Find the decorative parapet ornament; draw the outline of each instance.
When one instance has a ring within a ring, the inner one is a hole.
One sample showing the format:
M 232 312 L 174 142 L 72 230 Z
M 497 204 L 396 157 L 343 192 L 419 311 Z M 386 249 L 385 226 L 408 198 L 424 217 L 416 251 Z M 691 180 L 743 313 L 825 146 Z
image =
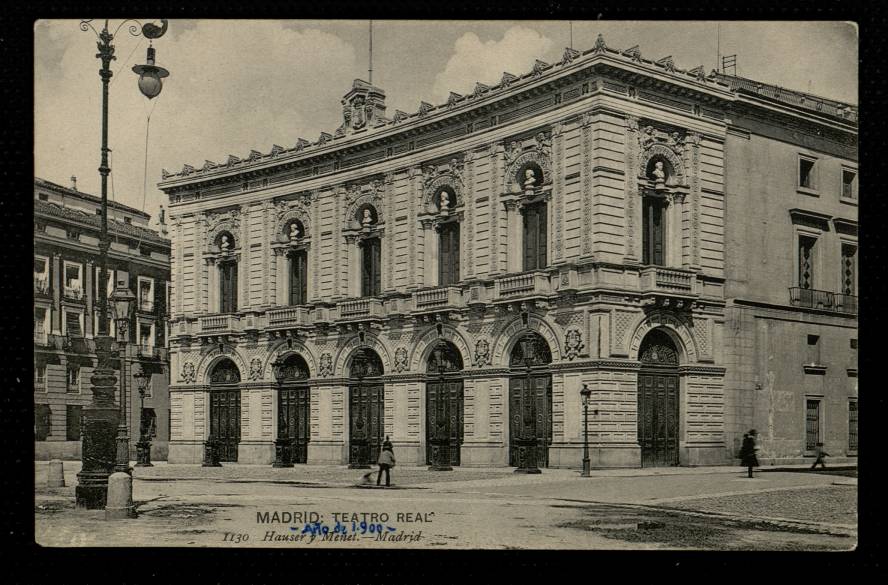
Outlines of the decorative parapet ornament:
M 319 377 L 328 377 L 332 375 L 333 371 L 333 365 L 332 356 L 329 352 L 325 352 L 320 355 L 319 361 L 318 372 Z
M 261 380 L 262 376 L 262 360 L 258 358 L 254 358 L 250 363 L 249 379 L 253 381 Z
M 482 338 L 477 341 L 476 344 L 474 356 L 474 363 L 476 367 L 483 367 L 490 364 L 490 345 L 488 341 Z

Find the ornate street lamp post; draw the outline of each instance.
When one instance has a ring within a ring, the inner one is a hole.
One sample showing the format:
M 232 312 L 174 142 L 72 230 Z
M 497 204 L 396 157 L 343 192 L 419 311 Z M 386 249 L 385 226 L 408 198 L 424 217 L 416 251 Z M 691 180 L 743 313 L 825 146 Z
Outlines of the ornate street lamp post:
M 441 425 L 436 412 L 436 428 L 432 430 L 433 438 L 433 463 L 429 469 L 433 471 L 452 471 L 453 469 L 450 463 L 450 448 L 449 437 L 440 435 L 440 428 L 448 428 L 447 425 Z M 441 400 L 441 392 L 444 392 L 444 398 L 446 401 L 445 374 L 447 366 L 444 356 L 446 351 L 449 349 L 443 338 L 439 340 L 434 350 L 433 350 L 441 383 L 440 386 L 438 399 Z
M 278 468 L 293 467 L 292 456 L 292 441 L 289 435 L 289 421 L 288 417 L 289 413 L 282 410 L 284 403 L 281 397 L 284 390 L 283 385 L 287 375 L 287 370 L 284 365 L 284 361 L 279 358 L 272 364 L 273 372 L 278 385 L 279 398 L 278 403 L 281 410 L 278 415 L 278 430 L 277 437 L 275 441 L 275 451 L 276 457 L 272 467 Z
M 114 405 L 115 374 L 111 362 L 112 339 L 108 329 L 108 300 L 106 296 L 108 276 L 107 258 L 110 245 L 107 229 L 107 178 L 111 171 L 108 159 L 108 104 L 110 79 L 113 75 L 109 65 L 115 58 L 114 37 L 123 25 L 129 22 L 128 31 L 132 36 L 138 36 L 140 29 L 135 20 L 124 20 L 113 33 L 109 32 L 107 18 L 100 33 L 91 25 L 92 19 L 80 21 L 81 31 L 92 30 L 98 39 L 96 56 L 103 63 L 99 73 L 102 85 L 102 103 L 101 162 L 98 169 L 101 176 L 101 231 L 98 245 L 99 253 L 98 311 L 99 317 L 98 331 L 94 338 L 97 363 L 90 380 L 92 387 L 92 401 L 83 411 L 84 422 L 82 436 L 82 466 L 75 491 L 76 506 L 91 509 L 104 508 L 107 500 L 108 478 L 114 469 L 116 447 L 114 429 L 119 425 L 117 410 Z M 165 69 L 154 66 L 154 49 L 149 46 L 148 65 L 154 68 L 136 72 L 140 74 L 139 88 L 148 99 L 156 97 L 162 89 L 162 78 L 170 75 Z M 163 19 L 160 26 L 148 23 L 141 25 L 141 35 L 151 40 L 162 37 L 169 23 Z
M 531 405 L 529 413 L 525 410 L 522 415 L 530 414 L 532 433 L 528 436 L 528 425 L 522 425 L 523 432 L 518 441 L 520 452 L 524 454 L 519 460 L 520 465 L 514 473 L 538 474 L 542 473 L 537 464 L 538 439 L 536 435 L 537 427 L 536 398 L 535 391 L 532 385 L 531 367 L 536 356 L 536 340 L 533 334 L 528 332 L 521 339 L 523 358 L 526 369 L 526 376 L 525 397 L 529 396 Z
M 151 462 L 151 452 L 150 429 L 146 424 L 145 415 L 144 401 L 148 385 L 151 379 L 151 374 L 146 372 L 143 365 L 138 373 L 134 375 L 138 387 L 140 399 L 140 437 L 137 443 L 137 467 L 148 467 L 153 466 Z
M 117 334 L 117 339 L 119 350 L 121 374 L 120 381 L 120 391 L 119 418 L 116 441 L 117 447 L 117 455 L 114 470 L 131 474 L 129 452 L 128 419 L 126 389 L 126 370 L 127 352 L 126 347 L 128 342 L 130 317 L 134 307 L 136 297 L 126 285 L 120 283 L 111 296 Z
M 584 436 L 583 459 L 582 463 L 583 467 L 581 477 L 589 477 L 591 468 L 589 455 L 588 434 L 588 408 L 591 395 L 591 391 L 586 384 L 583 384 L 582 390 L 580 392 L 584 409 Z

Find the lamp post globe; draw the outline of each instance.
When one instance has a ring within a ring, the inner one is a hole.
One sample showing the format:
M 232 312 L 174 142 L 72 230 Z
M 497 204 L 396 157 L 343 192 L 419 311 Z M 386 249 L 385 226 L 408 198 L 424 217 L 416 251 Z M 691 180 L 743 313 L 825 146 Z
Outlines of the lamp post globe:
M 138 86 L 143 95 L 150 100 L 156 97 L 161 93 L 163 85 L 162 79 L 169 76 L 169 71 L 164 68 L 155 65 L 156 50 L 149 45 L 147 52 L 147 64 L 134 66 L 131 70 L 140 76 Z

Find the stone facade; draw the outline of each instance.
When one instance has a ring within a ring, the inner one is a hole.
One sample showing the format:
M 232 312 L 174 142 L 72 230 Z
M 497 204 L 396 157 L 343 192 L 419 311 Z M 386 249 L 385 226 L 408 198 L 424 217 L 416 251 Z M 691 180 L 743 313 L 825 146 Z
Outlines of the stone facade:
M 96 365 L 94 336 L 98 333 L 98 292 L 100 216 L 96 213 L 102 201 L 97 197 L 35 177 L 35 238 L 34 302 L 35 308 L 34 352 L 35 356 L 35 458 L 39 459 L 81 459 L 80 414 L 92 399 L 90 379 Z M 141 419 L 140 401 L 134 375 L 142 369 L 152 376 L 144 407 L 153 413 L 152 459 L 166 459 L 169 433 L 169 366 L 166 345 L 166 301 L 170 276 L 170 241 L 148 227 L 150 215 L 115 202 L 108 202 L 108 230 L 112 240 L 108 257 L 109 280 L 108 295 L 120 278 L 138 298 L 129 327 L 130 336 L 125 355 L 127 374 L 127 405 L 131 452 L 134 460 Z M 117 369 L 114 376 L 120 377 L 119 360 L 115 360 Z M 140 285 L 150 287 L 140 293 Z
M 583 449 L 582 387 L 589 388 L 588 419 L 594 466 L 638 467 L 646 455 L 638 398 L 643 376 L 653 371 L 638 355 L 652 332 L 662 332 L 675 357 L 665 371 L 677 383 L 676 416 L 667 423 L 676 448 L 665 456 L 674 465 L 723 464 L 734 456 L 729 430 L 738 427 L 726 393 L 725 323 L 727 112 L 739 95 L 720 80 L 607 48 L 602 38 L 595 48 L 582 54 L 568 50 L 559 64 L 536 63 L 532 71 L 451 99 L 437 108 L 423 102 L 416 113 L 385 116 L 384 92 L 358 80 L 343 101 L 344 124 L 335 134 L 250 156 L 164 174 L 159 187 L 170 196 L 173 290 L 170 343 L 172 432 L 169 461 L 197 463 L 203 459 L 215 394 L 208 377 L 222 360 L 231 360 L 240 372 L 238 462 L 272 463 L 279 426 L 279 394 L 273 363 L 292 354 L 300 355 L 309 369 L 310 411 L 309 463 L 349 462 L 351 373 L 356 350 L 371 349 L 382 362 L 384 393 L 382 425 L 404 464 L 426 464 L 429 432 L 428 385 L 435 379 L 427 364 L 441 338 L 461 355 L 460 465 L 508 466 L 519 412 L 512 412 L 512 387 L 529 369 L 510 359 L 523 335 L 537 333 L 551 360 L 536 373 L 550 377 L 548 466 L 579 467 Z M 458 279 L 442 287 L 442 227 L 459 222 Z M 362 296 L 364 241 L 379 239 L 379 294 Z M 650 220 L 644 216 L 653 200 L 660 210 L 659 263 L 645 262 Z M 294 255 L 304 254 L 307 275 L 305 303 L 290 305 Z M 534 252 L 543 256 L 528 270 L 528 209 L 546 207 Z M 221 312 L 226 276 L 221 266 L 237 265 L 237 310 Z

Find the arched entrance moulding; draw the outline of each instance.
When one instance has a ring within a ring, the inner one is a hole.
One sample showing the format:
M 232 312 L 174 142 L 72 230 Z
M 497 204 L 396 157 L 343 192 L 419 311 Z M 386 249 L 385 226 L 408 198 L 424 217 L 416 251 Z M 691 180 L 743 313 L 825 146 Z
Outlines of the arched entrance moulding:
M 355 335 L 346 342 L 338 351 L 334 360 L 333 373 L 334 377 L 347 378 L 349 375 L 349 370 L 354 352 L 357 348 L 361 346 L 360 335 Z M 390 355 L 388 349 L 379 338 L 366 332 L 365 337 L 364 345 L 374 350 L 379 356 L 383 364 L 384 370 L 386 374 L 393 371 Z
M 555 328 L 545 320 L 537 316 L 530 314 L 528 318 L 527 326 L 524 325 L 522 319 L 518 317 L 507 325 L 499 334 L 493 347 L 491 363 L 494 367 L 500 367 L 509 368 L 511 350 L 521 337 L 521 333 L 527 330 L 533 331 L 541 335 L 549 345 L 553 362 L 562 361 L 562 351 Z
M 423 334 L 415 345 L 409 364 L 409 371 L 414 372 L 425 372 L 427 362 L 438 338 L 437 328 L 433 326 Z M 446 325 L 442 327 L 441 337 L 455 346 L 461 355 L 464 364 L 464 368 L 470 366 L 472 353 L 469 349 L 469 344 L 460 332 L 451 326 Z
M 275 382 L 272 364 L 279 358 L 284 359 L 291 354 L 297 354 L 304 359 L 309 369 L 310 377 L 317 376 L 318 368 L 313 352 L 309 350 L 306 344 L 299 339 L 293 338 L 288 346 L 287 339 L 281 340 L 274 345 L 270 347 L 266 358 L 263 367 L 262 381 L 270 381 Z
M 657 311 L 644 315 L 636 321 L 633 334 L 626 349 L 629 359 L 638 360 L 640 345 L 646 334 L 657 327 L 670 336 L 678 351 L 680 364 L 696 363 L 698 359 L 698 353 L 694 339 L 685 321 L 669 313 L 661 311 Z
M 240 373 L 241 381 L 244 381 L 248 375 L 249 369 L 245 361 L 236 350 L 226 345 L 221 352 L 217 346 L 202 357 L 197 368 L 196 384 L 209 384 L 209 374 L 219 361 L 225 358 L 231 359 L 237 367 Z

